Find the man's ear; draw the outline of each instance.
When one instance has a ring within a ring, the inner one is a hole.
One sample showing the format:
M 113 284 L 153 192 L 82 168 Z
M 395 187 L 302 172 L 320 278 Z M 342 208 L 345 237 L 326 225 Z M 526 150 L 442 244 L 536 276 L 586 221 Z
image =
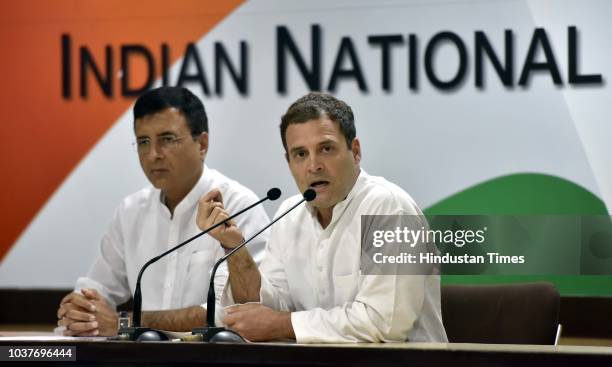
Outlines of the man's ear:
M 198 138 L 197 136 L 197 140 L 200 145 L 200 156 L 203 161 L 207 153 L 209 145 L 209 136 L 208 132 L 202 132 Z
M 351 150 L 356 164 L 358 165 L 360 164 L 361 156 L 361 149 L 360 142 L 358 138 L 354 138 L 351 144 Z

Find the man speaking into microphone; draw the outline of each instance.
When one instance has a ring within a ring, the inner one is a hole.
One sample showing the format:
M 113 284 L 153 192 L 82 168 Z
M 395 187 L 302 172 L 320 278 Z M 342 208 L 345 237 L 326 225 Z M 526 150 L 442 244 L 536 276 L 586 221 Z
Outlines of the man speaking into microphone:
M 380 177 L 371 176 L 360 168 L 361 148 L 356 132 L 352 110 L 347 104 L 327 94 L 313 92 L 299 99 L 291 105 L 281 120 L 280 131 L 289 169 L 301 193 L 312 187 L 316 192 L 316 199 L 297 208 L 273 225 L 259 270 L 245 247 L 228 259 L 229 285 L 224 288 L 220 305 L 227 306 L 237 303 L 256 302 L 226 308 L 225 325 L 252 342 L 289 338 L 301 343 L 390 342 L 406 341 L 447 342 L 447 337 L 441 320 L 439 275 L 367 275 L 360 271 L 360 229 L 361 215 L 423 215 L 406 191 Z M 220 228 L 210 233 L 226 247 L 234 247 L 240 244 L 242 236 L 236 226 Z M 201 229 L 213 222 L 210 207 L 202 203 L 196 219 Z M 296 195 L 282 203 L 277 213 L 283 212 L 301 199 L 301 195 Z M 225 219 L 227 215 L 220 207 L 213 216 Z
M 142 170 L 152 185 L 125 198 L 117 210 L 102 240 L 98 254 L 86 277 L 78 278 L 75 290 L 63 299 L 58 310 L 58 325 L 65 327 L 64 335 L 81 336 L 109 336 L 117 334 L 119 322 L 114 307 L 125 302 L 134 294 L 138 272 L 146 262 L 200 232 L 196 224 L 197 204 L 203 196 L 213 206 L 235 213 L 259 200 L 250 190 L 204 164 L 209 145 L 208 119 L 202 102 L 187 89 L 179 87 L 162 87 L 146 92 L 134 104 L 134 121 L 135 145 Z M 216 239 L 205 235 L 165 257 L 151 266 L 142 278 L 142 326 L 164 330 L 187 331 L 204 324 L 206 317 L 206 297 L 210 273 L 214 262 L 225 254 Z M 237 225 L 246 233 L 251 233 L 270 222 L 262 207 L 258 206 L 236 218 Z M 267 236 L 260 236 L 251 248 L 255 254 L 262 252 Z M 223 285 L 228 271 L 218 271 L 219 284 Z

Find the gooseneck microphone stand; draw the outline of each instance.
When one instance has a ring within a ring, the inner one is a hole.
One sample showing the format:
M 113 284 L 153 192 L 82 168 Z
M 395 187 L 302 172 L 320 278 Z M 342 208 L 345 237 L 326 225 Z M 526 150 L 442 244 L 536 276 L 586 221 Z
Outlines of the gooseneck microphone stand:
M 200 328 L 196 328 L 192 329 L 192 335 L 202 335 L 202 341 L 213 343 L 221 342 L 232 343 L 245 343 L 245 340 L 237 333 L 224 327 L 217 327 L 215 324 L 215 315 L 216 301 L 214 285 L 215 274 L 219 266 L 231 256 L 279 220 L 304 202 L 314 200 L 316 193 L 312 188 L 305 191 L 301 200 L 276 218 L 256 233 L 219 259 L 213 266 L 210 279 L 207 300 L 207 316 L 206 320 L 207 326 Z

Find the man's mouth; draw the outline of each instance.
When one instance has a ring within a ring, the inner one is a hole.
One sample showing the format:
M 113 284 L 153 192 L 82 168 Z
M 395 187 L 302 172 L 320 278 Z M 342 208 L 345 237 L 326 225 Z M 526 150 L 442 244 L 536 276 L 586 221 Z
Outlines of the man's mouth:
M 329 181 L 321 180 L 317 181 L 315 181 L 310 184 L 310 187 L 316 190 L 325 188 L 330 184 Z
M 151 169 L 150 172 L 152 174 L 162 174 L 168 172 L 168 170 L 163 168 L 159 168 L 155 169 Z

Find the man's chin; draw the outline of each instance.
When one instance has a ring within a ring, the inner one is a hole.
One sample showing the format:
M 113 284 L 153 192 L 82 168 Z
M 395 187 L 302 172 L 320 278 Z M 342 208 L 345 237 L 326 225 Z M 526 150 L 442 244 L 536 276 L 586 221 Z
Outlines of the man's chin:
M 167 180 L 166 180 L 162 178 L 153 178 L 153 179 L 149 177 L 149 180 L 153 187 L 154 187 L 161 190 L 165 189 L 167 185 Z
M 320 209 L 327 209 L 332 208 L 336 204 L 329 198 L 324 195 L 319 196 L 319 195 L 312 201 L 312 204 L 315 208 Z

